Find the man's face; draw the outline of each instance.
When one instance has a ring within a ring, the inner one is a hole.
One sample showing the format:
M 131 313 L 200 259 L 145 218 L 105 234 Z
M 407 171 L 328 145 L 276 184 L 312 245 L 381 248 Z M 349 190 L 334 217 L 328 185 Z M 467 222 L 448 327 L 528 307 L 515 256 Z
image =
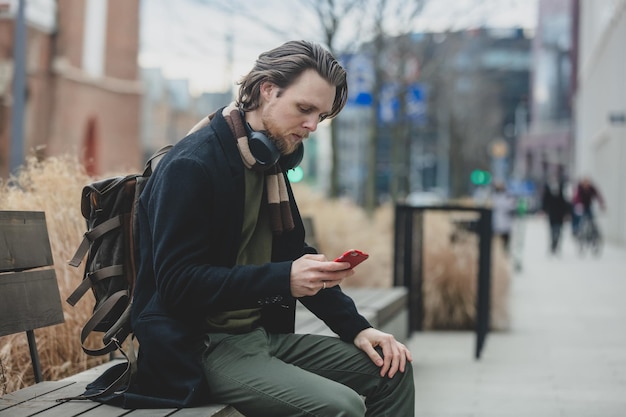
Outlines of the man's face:
M 336 88 L 329 83 L 313 70 L 307 70 L 300 75 L 291 86 L 283 90 L 271 83 L 265 83 L 261 88 L 261 93 L 264 100 L 261 117 L 264 129 L 278 148 L 281 154 L 285 155 L 293 153 L 301 142 L 312 132 L 316 130 L 318 124 L 331 112 Z

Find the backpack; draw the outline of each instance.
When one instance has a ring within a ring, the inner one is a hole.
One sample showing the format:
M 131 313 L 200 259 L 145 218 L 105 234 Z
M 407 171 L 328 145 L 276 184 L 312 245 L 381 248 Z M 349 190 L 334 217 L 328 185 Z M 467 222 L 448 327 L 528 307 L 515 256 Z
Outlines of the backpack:
M 88 396 L 83 395 L 75 399 L 83 399 L 109 395 L 124 386 L 127 388 L 136 368 L 134 348 L 132 339 L 125 350 L 122 345 L 132 332 L 130 317 L 134 285 L 136 277 L 136 261 L 138 250 L 136 243 L 137 227 L 135 208 L 143 188 L 162 157 L 171 149 L 172 145 L 168 145 L 158 150 L 147 162 L 143 173 L 109 178 L 88 184 L 83 188 L 81 196 L 81 214 L 85 218 L 87 229 L 79 246 L 69 265 L 78 267 L 86 255 L 82 282 L 66 300 L 73 307 L 91 288 L 95 301 L 92 317 L 83 326 L 80 337 L 83 351 L 89 356 L 99 356 L 118 351 L 126 358 L 126 367 L 105 390 Z M 94 348 L 85 347 L 85 341 L 94 332 L 103 333 L 101 346 Z

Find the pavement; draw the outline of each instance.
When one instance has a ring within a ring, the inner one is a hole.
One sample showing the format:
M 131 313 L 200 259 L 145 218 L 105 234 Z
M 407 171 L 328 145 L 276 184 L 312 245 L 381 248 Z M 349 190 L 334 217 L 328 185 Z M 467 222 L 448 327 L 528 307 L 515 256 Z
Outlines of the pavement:
M 427 331 L 413 333 L 408 344 L 413 354 L 416 389 L 416 416 L 421 417 L 558 417 L 626 417 L 626 247 L 605 243 L 599 256 L 581 255 L 572 237 L 569 227 L 564 230 L 562 250 L 558 256 L 548 255 L 548 229 L 545 217 L 528 217 L 520 229 L 523 237 L 520 254 L 522 270 L 512 274 L 509 305 L 511 320 L 509 331 L 489 332 L 479 360 L 474 359 L 476 335 L 472 332 Z

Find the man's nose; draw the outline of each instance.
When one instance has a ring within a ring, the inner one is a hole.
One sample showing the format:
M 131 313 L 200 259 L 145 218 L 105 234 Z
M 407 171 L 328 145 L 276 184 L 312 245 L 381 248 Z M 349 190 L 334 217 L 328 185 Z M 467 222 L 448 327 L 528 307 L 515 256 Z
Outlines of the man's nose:
M 318 124 L 319 122 L 319 118 L 315 117 L 308 117 L 305 122 L 303 126 L 311 132 L 315 132 Z

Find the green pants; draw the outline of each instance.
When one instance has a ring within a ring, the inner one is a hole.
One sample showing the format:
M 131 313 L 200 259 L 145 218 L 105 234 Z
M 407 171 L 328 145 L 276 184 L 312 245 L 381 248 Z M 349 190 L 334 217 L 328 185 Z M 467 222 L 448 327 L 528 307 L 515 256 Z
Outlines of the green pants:
M 283 334 L 268 334 L 264 329 L 260 328 L 249 333 L 238 335 L 232 335 L 211 333 L 207 335 L 206 348 L 202 360 L 211 395 L 211 401 L 231 405 L 247 417 L 316 416 L 335 417 L 340 416 L 413 417 L 415 404 L 412 368 L 408 362 L 404 373 L 398 372 L 393 378 L 381 377 L 379 368 L 358 348 L 337 338 L 317 335 Z

